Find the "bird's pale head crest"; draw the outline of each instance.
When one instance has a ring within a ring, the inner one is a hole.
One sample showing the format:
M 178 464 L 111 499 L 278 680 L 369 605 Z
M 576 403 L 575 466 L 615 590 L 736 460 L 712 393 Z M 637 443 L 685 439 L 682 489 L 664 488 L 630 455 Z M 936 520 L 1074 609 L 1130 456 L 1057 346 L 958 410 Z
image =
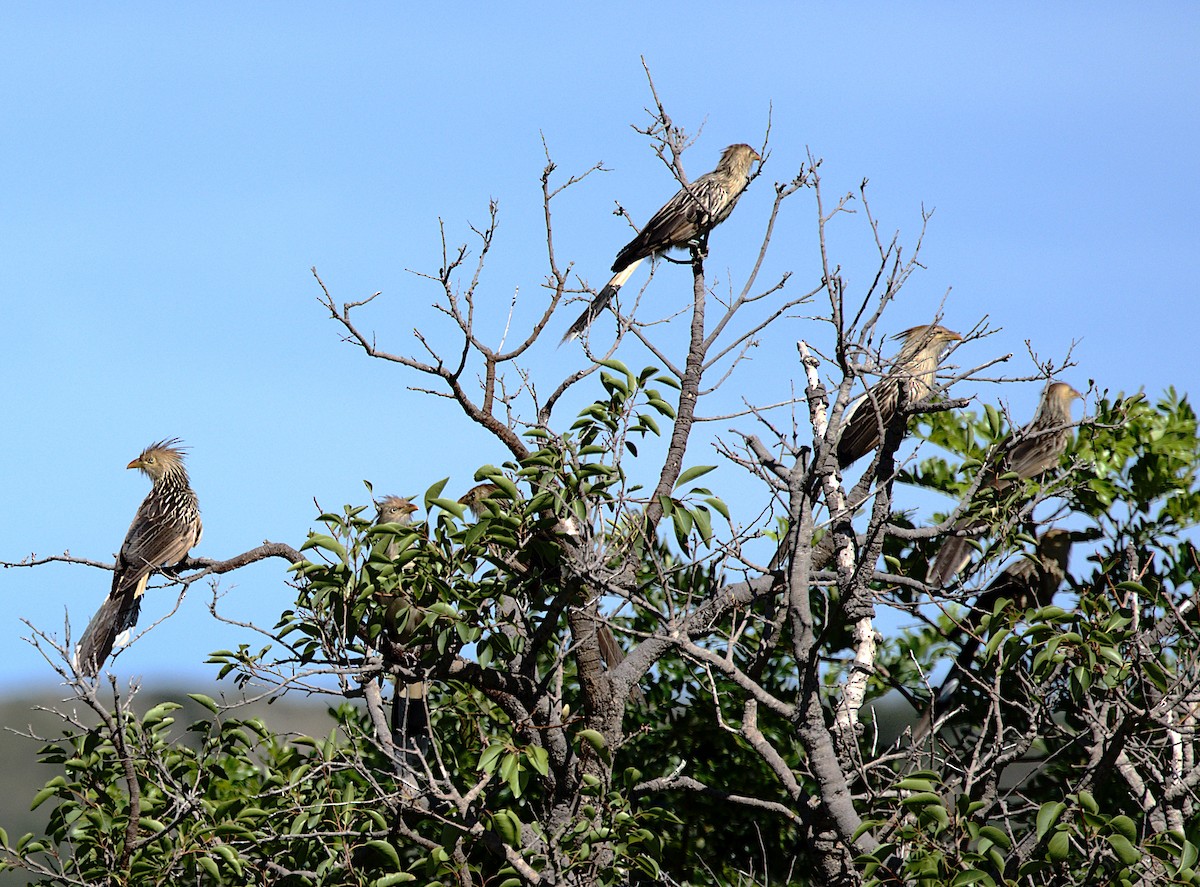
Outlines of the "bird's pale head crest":
M 962 337 L 957 333 L 936 324 L 926 324 L 910 328 L 892 337 L 903 341 L 901 351 L 896 360 L 902 364 L 919 357 L 928 360 L 936 360 L 940 358 L 946 346 L 954 342 L 962 341 Z
M 407 498 L 398 496 L 387 496 L 376 503 L 377 509 L 377 523 L 409 523 L 411 514 L 417 510 L 417 506 L 411 503 Z
M 728 168 L 743 167 L 747 170 L 752 162 L 761 161 L 761 157 L 756 150 L 747 144 L 739 143 L 726 147 L 722 153 L 719 166 Z
M 476 517 L 480 517 L 482 503 L 487 499 L 501 492 L 500 487 L 493 483 L 485 482 L 473 487 L 456 501 L 469 508 Z
M 1053 381 L 1048 384 L 1046 394 L 1047 398 L 1052 398 L 1068 404 L 1075 399 L 1083 400 L 1083 395 L 1067 383 L 1057 381 Z
M 187 449 L 177 437 L 156 442 L 146 447 L 141 454 L 127 465 L 127 469 L 137 468 L 154 480 L 158 479 L 171 472 L 182 470 Z
M 936 324 L 923 324 L 914 326 L 897 334 L 892 338 L 906 342 L 920 342 L 924 341 L 946 343 L 958 341 L 962 341 L 962 335 Z

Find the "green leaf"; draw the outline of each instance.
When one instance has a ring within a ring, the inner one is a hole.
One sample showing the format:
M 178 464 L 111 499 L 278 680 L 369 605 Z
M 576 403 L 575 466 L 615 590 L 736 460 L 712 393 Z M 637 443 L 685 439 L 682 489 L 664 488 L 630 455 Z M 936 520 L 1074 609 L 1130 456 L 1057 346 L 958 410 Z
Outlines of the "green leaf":
M 1130 581 L 1122 581 L 1116 587 L 1117 591 L 1131 592 L 1142 597 L 1146 597 L 1151 596 L 1151 592 L 1144 586 L 1138 583 Z
M 685 484 L 716 469 L 714 464 L 709 466 L 694 466 L 683 471 L 674 485 L 674 489 L 678 489 Z
M 1180 864 L 1182 868 L 1193 868 L 1200 858 L 1200 848 L 1190 841 L 1184 840 L 1180 860 Z
M 1123 834 L 1106 835 L 1106 839 L 1113 851 L 1121 862 L 1127 866 L 1133 865 L 1141 858 L 1142 854 Z
M 149 726 L 161 721 L 168 713 L 181 709 L 182 705 L 176 702 L 163 702 L 153 707 L 147 711 L 142 720 L 144 725 Z
M 902 798 L 901 803 L 907 806 L 916 806 L 939 805 L 943 804 L 941 796 L 933 792 L 917 792 L 912 795 Z
M 455 500 L 442 498 L 430 498 L 425 500 L 427 513 L 431 509 L 435 507 L 447 513 L 452 515 L 457 519 L 462 520 L 466 512 L 466 507 Z
M 900 791 L 931 792 L 935 789 L 935 781 L 925 778 L 921 778 L 907 777 L 896 783 L 895 788 Z
M 314 548 L 322 549 L 336 554 L 338 558 L 344 560 L 346 556 L 346 550 L 342 544 L 328 535 L 315 533 L 311 533 L 308 538 L 302 545 L 300 549 L 301 552 Z
M 481 772 L 488 773 L 494 772 L 500 756 L 506 748 L 501 742 L 494 742 L 485 747 L 479 758 L 478 768 Z
M 221 844 L 215 845 L 214 851 L 230 866 L 240 873 L 241 870 L 241 862 L 235 850 L 227 844 Z
M 582 729 L 578 734 L 581 739 L 588 743 L 591 747 L 597 751 L 604 751 L 607 747 L 607 743 L 603 735 L 599 732 L 593 729 Z
M 675 377 L 664 374 L 655 377 L 654 381 L 676 390 L 681 390 L 681 382 Z
M 188 693 L 188 697 L 215 714 L 219 712 L 219 707 L 216 701 L 210 697 L 206 695 L 198 693 Z
M 979 831 L 980 837 L 985 838 L 991 841 L 995 844 L 1007 850 L 1011 848 L 1011 840 L 1007 834 L 994 826 L 988 826 L 984 825 Z
M 521 846 L 521 823 L 516 814 L 509 810 L 498 810 L 493 813 L 491 817 L 492 826 L 505 844 L 515 847 Z
M 601 366 L 612 370 L 626 376 L 632 385 L 634 378 L 624 363 L 614 358 L 610 358 L 596 362 Z
M 955 876 L 950 883 L 950 887 L 965 887 L 969 885 L 981 883 L 990 884 L 994 884 L 994 880 L 989 875 L 982 871 L 975 869 L 970 869 L 961 872 Z
M 525 751 L 527 758 L 534 770 L 544 777 L 548 774 L 548 752 L 544 748 L 537 746 L 528 746 Z
M 1037 815 L 1036 824 L 1037 836 L 1039 840 L 1043 839 L 1047 831 L 1056 825 L 1066 808 L 1066 804 L 1060 801 L 1046 803 L 1041 806 Z
M 449 477 L 438 480 L 428 488 L 423 495 L 423 499 L 428 503 L 430 501 L 440 497 L 444 488 L 448 482 Z M 428 504 L 425 509 L 428 510 Z
M 714 497 L 707 497 L 704 501 L 714 510 L 720 514 L 726 521 L 730 521 L 730 513 L 727 506 L 721 499 Z
M 395 868 L 400 868 L 400 860 L 397 852 L 394 846 L 389 842 L 382 840 L 371 840 L 366 842 L 366 846 L 372 848 L 385 856 Z
M 413 882 L 417 880 L 416 876 L 406 872 L 394 872 L 377 879 L 371 883 L 372 887 L 391 887 L 396 884 Z
M 213 883 L 220 883 L 221 879 L 217 863 L 210 856 L 205 855 L 196 857 L 197 864 L 213 881 Z
M 683 509 L 677 509 L 671 514 L 673 522 L 676 538 L 682 548 L 687 546 L 687 538 L 690 534 L 693 526 L 693 520 L 690 513 Z
M 36 809 L 49 798 L 53 796 L 57 793 L 57 787 L 53 787 L 48 785 L 37 792 L 34 797 L 30 809 L 31 811 Z
M 1048 842 L 1047 847 L 1047 852 L 1050 859 L 1057 862 L 1060 862 L 1068 858 L 1070 846 L 1069 843 L 1069 835 L 1067 829 L 1058 829 Z
M 521 764 L 522 756 L 513 750 L 501 757 L 499 770 L 500 776 L 508 785 L 514 797 L 520 798 L 522 793 L 520 778 L 522 770 Z
M 661 433 L 658 425 L 655 421 L 649 414 L 639 413 L 638 418 L 639 423 L 649 429 L 649 431 L 657 436 L 661 436 Z

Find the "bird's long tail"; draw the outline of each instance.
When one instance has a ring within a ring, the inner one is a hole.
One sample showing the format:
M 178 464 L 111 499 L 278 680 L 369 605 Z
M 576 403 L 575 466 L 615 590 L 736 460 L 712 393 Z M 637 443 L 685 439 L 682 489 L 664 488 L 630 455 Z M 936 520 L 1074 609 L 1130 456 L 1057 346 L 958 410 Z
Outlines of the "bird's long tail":
M 600 624 L 597 628 L 597 638 L 601 655 L 607 667 L 613 669 L 620 665 L 626 657 L 624 651 L 616 639 L 609 625 Z M 633 702 L 640 703 L 645 703 L 645 697 L 640 687 L 635 683 L 630 688 L 628 699 Z
M 970 562 L 972 550 L 971 536 L 949 536 L 944 540 L 927 569 L 926 582 L 937 587 L 946 586 Z
M 149 574 L 142 576 L 132 588 L 121 590 L 118 582 L 87 626 L 76 650 L 76 666 L 81 675 L 89 679 L 94 678 L 112 651 L 120 635 L 128 631 L 136 624 L 143 594 Z
M 604 310 L 641 263 L 640 259 L 615 274 L 601 290 L 575 322 L 571 326 L 560 341 L 560 346 L 570 340 L 580 336 L 588 330 L 593 322 Z
M 403 782 L 415 789 L 419 783 L 418 775 L 424 772 L 422 761 L 430 752 L 430 728 L 426 701 L 427 689 L 425 682 L 406 683 L 397 680 L 391 714 L 391 729 L 397 773 Z

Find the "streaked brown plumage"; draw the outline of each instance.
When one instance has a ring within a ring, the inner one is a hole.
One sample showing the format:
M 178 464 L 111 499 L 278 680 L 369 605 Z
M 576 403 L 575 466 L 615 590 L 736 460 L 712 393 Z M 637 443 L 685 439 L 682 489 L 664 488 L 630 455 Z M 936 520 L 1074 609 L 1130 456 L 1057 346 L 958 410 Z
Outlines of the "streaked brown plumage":
M 139 469 L 152 480 L 152 488 L 137 511 L 117 557 L 110 593 L 87 627 L 80 641 L 76 656 L 79 672 L 87 678 L 94 677 L 112 650 L 118 636 L 136 624 L 144 591 L 150 575 L 156 570 L 178 564 L 201 539 L 202 525 L 197 498 L 190 485 L 183 459 L 185 451 L 178 438 L 153 443 L 126 467 Z
M 419 756 L 428 752 L 430 730 L 426 705 L 427 687 L 424 681 L 408 683 L 397 680 L 394 691 L 391 718 L 392 741 L 397 753 L 397 766 L 401 767 L 406 778 L 419 772 Z M 395 595 L 388 599 L 385 620 L 392 643 L 407 644 L 419 619 L 412 611 L 412 598 L 402 581 L 397 585 Z M 417 507 L 404 497 L 388 496 L 376 502 L 377 512 L 376 525 L 388 524 L 409 525 Z M 385 549 L 385 556 L 393 560 L 400 552 L 400 540 L 390 540 Z
M 1052 381 L 1045 388 L 1037 410 L 1032 420 L 1017 432 L 1009 435 L 998 444 L 982 469 L 985 473 L 979 487 L 1002 491 L 1010 487 L 1016 479 L 1025 480 L 1035 478 L 1057 465 L 1071 438 L 1071 403 L 1083 396 L 1067 383 Z M 964 517 L 956 522 L 951 532 L 970 534 L 945 537 L 928 570 L 927 579 L 931 584 L 944 585 L 952 580 L 970 561 L 972 547 L 969 540 L 986 530 L 986 523 Z
M 703 250 L 709 232 L 730 215 L 738 199 L 749 183 L 751 165 L 762 158 L 747 144 L 736 144 L 725 148 L 715 170 L 701 176 L 678 192 L 656 212 L 634 238 L 620 250 L 612 267 L 614 275 L 565 334 L 560 344 L 583 334 L 604 309 L 644 259 L 661 255 L 671 249 L 698 242 Z
M 401 583 L 396 590 L 396 594 L 388 598 L 387 625 L 392 635 L 392 640 L 398 643 L 406 642 L 411 632 L 410 622 L 414 619 L 410 610 L 412 599 Z M 377 512 L 376 525 L 388 524 L 407 525 L 411 523 L 412 515 L 418 508 L 407 499 L 399 496 L 388 496 L 376 502 Z M 388 541 L 384 554 L 390 560 L 394 560 L 400 552 L 400 540 L 394 538 Z
M 903 340 L 900 352 L 894 360 L 892 369 L 846 409 L 842 419 L 842 431 L 837 446 L 838 466 L 844 469 L 879 446 L 883 432 L 895 417 L 903 387 L 908 405 L 925 399 L 930 393 L 942 354 L 951 343 L 963 340 L 961 335 L 937 325 L 920 325 L 907 330 L 894 337 Z
M 941 686 L 933 703 L 914 729 L 914 741 L 918 742 L 926 736 L 935 720 L 947 710 L 955 693 L 962 684 L 964 674 L 973 669 L 975 657 L 981 644 L 980 627 L 984 618 L 992 615 L 1000 599 L 1008 599 L 1013 607 L 1020 611 L 1049 605 L 1066 578 L 1072 539 L 1070 532 L 1062 529 L 1050 529 L 1040 536 L 1034 556 L 1022 556 L 1007 567 L 979 596 L 961 625 L 964 639 L 954 664 Z
M 500 492 L 500 487 L 494 483 L 484 482 L 476 485 L 456 501 L 468 508 L 477 519 L 485 513 L 483 502 Z

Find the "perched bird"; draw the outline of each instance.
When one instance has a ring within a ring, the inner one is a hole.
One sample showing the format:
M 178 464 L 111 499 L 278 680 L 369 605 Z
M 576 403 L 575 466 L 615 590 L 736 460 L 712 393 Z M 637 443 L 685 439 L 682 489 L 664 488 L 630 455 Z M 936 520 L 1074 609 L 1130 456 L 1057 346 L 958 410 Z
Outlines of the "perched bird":
M 411 503 L 408 499 L 398 496 L 388 496 L 376 503 L 377 511 L 376 525 L 392 523 L 403 525 L 411 524 L 411 515 L 417 510 L 417 506 Z M 388 544 L 385 553 L 389 559 L 394 559 L 399 553 L 399 540 L 391 539 Z
M 430 731 L 426 705 L 427 687 L 424 681 L 405 683 L 396 680 L 391 716 L 392 741 L 397 751 L 397 763 L 408 775 L 417 772 L 418 756 L 428 752 Z M 412 597 L 400 582 L 394 597 L 390 598 L 387 606 L 386 621 L 394 642 L 402 644 L 408 641 L 418 619 L 411 610 Z M 392 523 L 402 525 L 411 523 L 411 516 L 418 508 L 407 499 L 399 496 L 387 496 L 377 503 L 376 525 Z M 399 540 L 392 539 L 385 549 L 385 556 L 393 560 L 399 553 Z
M 984 473 L 979 489 L 1007 490 L 1015 481 L 1035 478 L 1057 465 L 1071 438 L 1071 403 L 1083 396 L 1067 383 L 1052 381 L 1045 388 L 1033 419 L 1022 429 L 1009 435 L 998 444 L 982 469 Z M 947 536 L 932 561 L 927 573 L 927 581 L 940 586 L 949 582 L 969 563 L 972 549 L 970 538 L 986 529 L 986 523 L 964 517 L 956 522 L 950 532 L 964 534 Z
M 920 325 L 898 334 L 895 338 L 902 339 L 903 343 L 890 371 L 847 407 L 841 419 L 842 430 L 836 449 L 839 468 L 844 469 L 879 446 L 884 431 L 896 415 L 903 385 L 908 405 L 923 400 L 929 395 L 942 354 L 951 343 L 963 340 L 959 334 L 937 325 Z
M 477 519 L 486 513 L 482 503 L 500 492 L 500 486 L 489 482 L 485 482 L 475 485 L 456 501 L 465 506 Z
M 127 533 L 117 558 L 110 593 L 85 630 L 76 653 L 77 668 L 84 677 L 94 677 L 112 650 L 118 636 L 136 624 L 144 591 L 150 575 L 156 570 L 178 564 L 202 538 L 202 524 L 196 495 L 191 488 L 183 460 L 185 451 L 178 438 L 153 443 L 126 467 L 139 469 L 152 480 L 152 489 L 140 506 Z
M 612 267 L 614 275 L 565 334 L 560 344 L 583 334 L 609 303 L 645 258 L 659 256 L 671 249 L 697 243 L 705 250 L 708 233 L 729 216 L 741 194 L 749 183 L 751 165 L 762 157 L 747 144 L 736 144 L 725 148 L 715 170 L 701 176 L 678 192 L 653 216 L 633 239 L 620 250 Z
M 964 675 L 973 669 L 975 656 L 981 644 L 980 626 L 984 617 L 992 615 L 999 601 L 1006 598 L 1019 611 L 1048 606 L 1066 577 L 1072 538 L 1070 531 L 1051 528 L 1040 536 L 1034 556 L 1023 556 L 1011 564 L 979 595 L 962 625 L 964 639 L 955 662 L 939 690 L 933 703 L 913 730 L 914 742 L 919 742 L 928 734 L 933 724 L 950 706 L 951 700 L 962 684 Z

